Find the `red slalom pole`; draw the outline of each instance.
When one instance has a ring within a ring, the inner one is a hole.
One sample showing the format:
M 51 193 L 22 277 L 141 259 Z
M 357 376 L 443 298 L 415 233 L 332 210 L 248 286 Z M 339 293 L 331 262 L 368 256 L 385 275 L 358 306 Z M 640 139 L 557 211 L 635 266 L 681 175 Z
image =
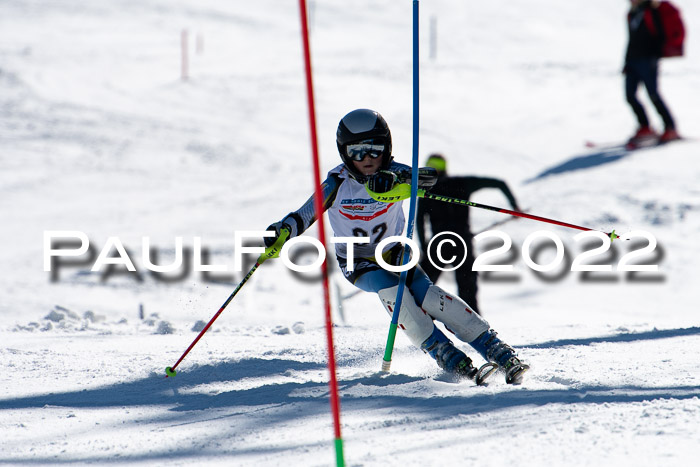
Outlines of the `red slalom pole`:
M 319 230 L 319 241 L 326 247 L 326 238 L 323 214 L 323 196 L 321 188 L 320 167 L 317 138 L 311 63 L 306 4 L 306 0 L 299 0 L 301 21 L 301 29 L 303 45 L 308 106 L 315 188 L 314 204 Z M 336 460 L 337 466 L 344 466 L 343 443 L 341 434 L 340 417 L 340 408 L 333 339 L 332 320 L 331 313 L 327 261 L 322 262 L 323 289 L 328 353 L 328 365 L 330 376 L 329 384 L 330 388 L 330 400 L 334 424 Z
M 184 81 L 188 80 L 189 74 L 188 46 L 188 30 L 184 28 L 181 32 L 181 80 Z

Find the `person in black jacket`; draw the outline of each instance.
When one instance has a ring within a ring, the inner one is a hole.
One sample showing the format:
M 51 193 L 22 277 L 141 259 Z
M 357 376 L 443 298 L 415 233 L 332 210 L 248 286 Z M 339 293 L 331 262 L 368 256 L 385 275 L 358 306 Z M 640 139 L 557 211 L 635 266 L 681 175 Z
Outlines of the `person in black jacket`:
M 672 115 L 659 93 L 658 86 L 658 64 L 661 57 L 664 38 L 663 26 L 658 9 L 659 3 L 655 1 L 643 0 L 631 0 L 631 8 L 628 14 L 628 22 L 629 40 L 626 52 L 624 68 L 626 98 L 638 120 L 639 128 L 629 142 L 633 145 L 658 138 L 658 142 L 667 142 L 679 138 Z M 663 121 L 665 129 L 660 136 L 652 129 L 643 106 L 636 97 L 637 89 L 640 83 L 644 84 L 650 99 Z
M 419 199 L 416 223 L 417 233 L 422 251 L 420 266 L 426 273 L 432 282 L 436 282 L 442 271 L 430 262 L 427 252 L 430 239 L 426 237 L 425 220 L 429 220 L 433 238 L 443 232 L 453 232 L 464 239 L 467 249 L 465 262 L 455 270 L 456 281 L 458 286 L 458 295 L 474 309 L 477 313 L 481 314 L 477 302 L 477 283 L 478 273 L 472 269 L 475 258 L 469 219 L 469 207 L 428 199 Z M 470 176 L 448 176 L 446 159 L 440 154 L 431 154 L 425 165 L 437 169 L 439 176 L 435 186 L 430 190 L 433 194 L 468 200 L 473 193 L 484 188 L 493 188 L 500 189 L 509 201 L 514 210 L 520 210 L 514 197 L 506 183 L 499 179 Z M 442 249 L 442 257 L 448 259 L 455 256 L 457 264 L 465 256 L 462 245 L 454 239 L 457 246 L 449 249 L 447 243 Z M 437 264 L 445 268 L 450 268 L 455 266 Z M 433 252 L 433 261 L 437 257 Z

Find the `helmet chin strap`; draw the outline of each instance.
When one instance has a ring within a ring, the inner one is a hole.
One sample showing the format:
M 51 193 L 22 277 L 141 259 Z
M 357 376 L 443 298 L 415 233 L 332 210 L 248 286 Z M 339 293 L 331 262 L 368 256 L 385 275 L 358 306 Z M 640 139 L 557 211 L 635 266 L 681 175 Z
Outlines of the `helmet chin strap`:
M 350 177 L 362 184 L 365 184 L 368 180 L 370 176 L 375 174 L 366 175 L 362 174 L 355 168 L 349 166 L 349 163 L 344 160 L 344 164 Z M 383 157 L 382 163 L 377 171 L 383 170 L 387 170 L 393 160 L 393 156 L 389 155 L 385 162 Z
M 362 184 L 366 183 L 368 180 L 368 176 L 362 175 L 358 175 L 351 172 L 349 172 L 350 175 L 353 179 Z

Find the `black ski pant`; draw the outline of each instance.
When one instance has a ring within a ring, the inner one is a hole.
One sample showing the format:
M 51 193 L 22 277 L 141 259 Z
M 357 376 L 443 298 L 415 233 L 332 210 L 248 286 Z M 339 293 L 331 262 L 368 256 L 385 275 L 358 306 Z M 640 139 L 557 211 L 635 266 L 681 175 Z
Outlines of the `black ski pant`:
M 625 83 L 626 98 L 636 116 L 641 128 L 649 126 L 649 121 L 643 106 L 636 97 L 638 87 L 640 83 L 643 83 L 652 102 L 663 121 L 666 130 L 675 129 L 675 123 L 668 108 L 664 102 L 658 90 L 658 59 L 654 58 L 632 59 L 626 64 L 625 69 L 626 76 Z

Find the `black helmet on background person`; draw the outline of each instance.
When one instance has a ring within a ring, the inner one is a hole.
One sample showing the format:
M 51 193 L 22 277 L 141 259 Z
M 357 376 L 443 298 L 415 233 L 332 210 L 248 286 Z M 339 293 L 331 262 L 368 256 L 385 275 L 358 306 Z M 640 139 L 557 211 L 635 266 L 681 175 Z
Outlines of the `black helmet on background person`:
M 378 112 L 367 109 L 358 109 L 350 112 L 340 120 L 336 135 L 337 146 L 342 160 L 352 177 L 362 183 L 368 179 L 354 167 L 352 158 L 348 151 L 348 146 L 360 143 L 367 143 L 368 147 L 381 148 L 382 163 L 380 169 L 388 169 L 392 159 L 391 155 L 392 147 L 390 130 L 385 120 Z

